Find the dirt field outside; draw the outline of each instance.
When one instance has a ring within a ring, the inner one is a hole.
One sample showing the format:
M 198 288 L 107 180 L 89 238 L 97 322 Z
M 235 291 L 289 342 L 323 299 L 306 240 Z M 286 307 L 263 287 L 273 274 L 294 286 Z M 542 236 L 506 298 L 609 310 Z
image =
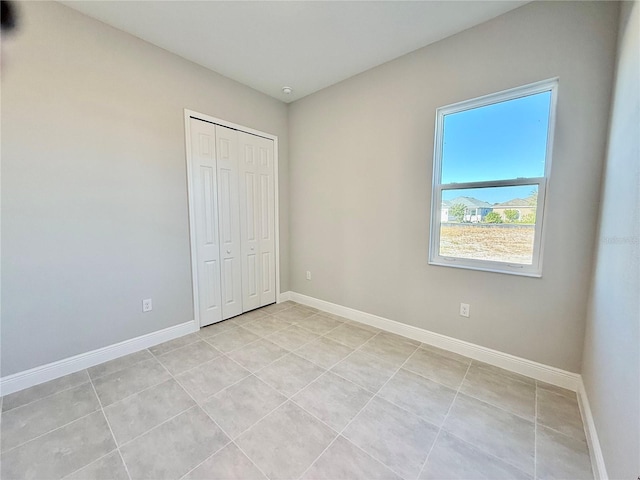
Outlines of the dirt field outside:
M 504 226 L 481 224 L 474 225 L 470 224 L 441 224 L 440 255 L 461 258 L 468 258 L 522 264 L 531 264 L 532 260 L 535 231 L 533 225 Z

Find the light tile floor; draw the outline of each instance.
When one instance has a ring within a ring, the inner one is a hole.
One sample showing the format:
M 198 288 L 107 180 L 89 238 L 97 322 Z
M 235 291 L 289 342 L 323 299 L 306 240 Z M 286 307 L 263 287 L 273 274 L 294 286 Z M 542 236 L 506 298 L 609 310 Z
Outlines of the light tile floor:
M 289 302 L 254 311 L 155 347 L 7 396 L 1 400 L 1 478 L 6 479 L 36 478 L 41 479 L 338 479 L 592 479 L 591 466 L 575 393 L 549 385 L 407 339 Z

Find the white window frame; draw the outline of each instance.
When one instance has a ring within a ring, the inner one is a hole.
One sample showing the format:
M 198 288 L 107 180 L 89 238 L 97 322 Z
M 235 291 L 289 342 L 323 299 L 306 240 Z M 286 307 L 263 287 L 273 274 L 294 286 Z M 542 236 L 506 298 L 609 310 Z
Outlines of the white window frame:
M 535 277 L 541 277 L 544 239 L 544 220 L 546 216 L 546 194 L 551 171 L 553 143 L 555 124 L 558 83 L 558 77 L 441 107 L 436 110 L 436 120 L 434 146 L 433 179 L 429 252 L 429 264 L 434 265 Z M 442 184 L 441 179 L 442 169 L 443 135 L 444 117 L 448 115 L 543 92 L 551 92 L 546 155 L 544 176 L 503 180 Z M 538 187 L 538 201 L 537 205 L 533 257 L 531 265 L 515 264 L 504 262 L 441 256 L 439 252 L 440 238 L 442 191 L 475 188 L 518 186 L 527 186 Z

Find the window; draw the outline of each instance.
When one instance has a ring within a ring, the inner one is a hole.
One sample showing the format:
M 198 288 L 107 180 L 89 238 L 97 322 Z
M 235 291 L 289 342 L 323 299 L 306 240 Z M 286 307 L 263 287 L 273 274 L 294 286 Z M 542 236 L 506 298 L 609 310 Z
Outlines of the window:
M 550 172 L 556 98 L 558 82 L 554 79 L 439 108 L 436 113 L 436 120 L 429 264 L 533 276 L 542 276 L 542 248 L 545 195 Z

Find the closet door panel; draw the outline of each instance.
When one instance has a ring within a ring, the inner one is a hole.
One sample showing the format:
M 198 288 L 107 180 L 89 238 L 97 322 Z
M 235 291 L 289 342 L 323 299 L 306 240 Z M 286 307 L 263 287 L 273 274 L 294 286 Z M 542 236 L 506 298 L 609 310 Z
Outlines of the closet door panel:
M 261 214 L 260 241 L 260 250 L 262 257 L 262 278 L 261 305 L 269 304 L 276 301 L 275 280 L 276 276 L 275 267 L 275 204 L 274 141 L 258 137 L 258 150 L 259 156 L 258 169 L 260 177 L 260 190 L 259 194 Z
M 242 152 L 241 173 L 247 179 L 240 187 L 245 189 L 241 196 L 241 215 L 247 226 L 241 230 L 243 253 L 243 277 L 256 284 L 257 296 L 246 286 L 243 292 L 243 297 L 246 301 L 245 311 L 272 303 L 276 301 L 275 282 L 275 218 L 274 163 L 273 141 L 253 135 L 240 132 L 239 137 L 240 148 Z M 250 268 L 254 263 L 255 269 Z
M 241 314 L 243 310 L 242 299 L 242 276 L 240 238 L 240 216 L 238 190 L 238 131 L 215 125 L 218 184 L 220 253 L 222 268 L 221 282 L 222 292 L 222 318 L 226 319 Z
M 261 306 L 260 299 L 260 287 L 259 244 L 258 240 L 259 230 L 258 178 L 256 171 L 256 152 L 254 146 L 246 141 L 246 134 L 239 133 L 240 165 L 240 198 L 241 236 L 243 288 L 243 307 L 244 311 L 252 310 Z
M 262 144 L 260 147 L 260 163 L 259 167 L 260 175 L 260 251 L 262 255 L 262 291 L 260 294 L 262 306 L 276 301 L 276 296 L 275 281 L 276 275 L 275 252 L 276 243 L 275 238 L 275 204 L 273 154 L 273 142 L 270 140 L 260 139 Z
M 191 143 L 191 167 L 194 191 L 193 195 L 195 220 L 195 235 L 197 266 L 198 293 L 197 300 L 199 305 L 201 326 L 208 325 L 222 320 L 220 272 L 220 255 L 218 225 L 217 185 L 215 155 L 215 129 L 214 125 L 198 120 L 190 119 Z

